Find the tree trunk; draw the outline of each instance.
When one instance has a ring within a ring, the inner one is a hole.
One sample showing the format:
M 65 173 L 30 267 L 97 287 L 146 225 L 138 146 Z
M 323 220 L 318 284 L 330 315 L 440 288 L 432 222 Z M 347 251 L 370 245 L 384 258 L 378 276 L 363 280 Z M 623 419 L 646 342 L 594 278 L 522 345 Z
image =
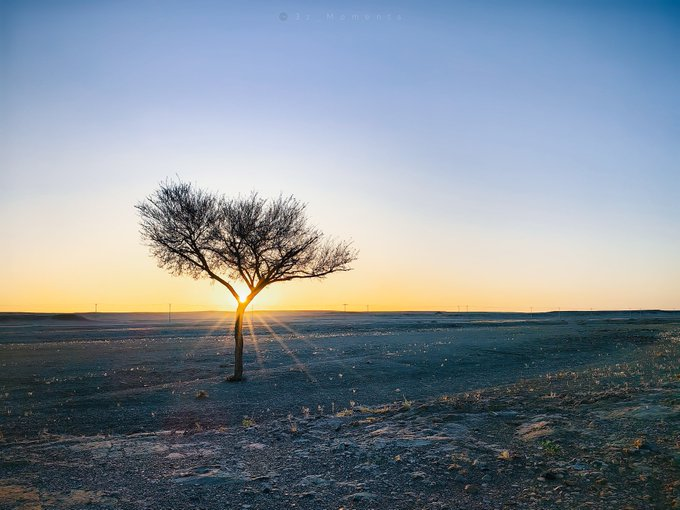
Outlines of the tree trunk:
M 236 312 L 234 329 L 235 347 L 234 353 L 235 355 L 234 374 L 226 379 L 234 382 L 242 380 L 243 372 L 243 346 L 244 344 L 242 328 L 243 330 L 243 324 L 244 314 L 248 304 L 239 303 Z

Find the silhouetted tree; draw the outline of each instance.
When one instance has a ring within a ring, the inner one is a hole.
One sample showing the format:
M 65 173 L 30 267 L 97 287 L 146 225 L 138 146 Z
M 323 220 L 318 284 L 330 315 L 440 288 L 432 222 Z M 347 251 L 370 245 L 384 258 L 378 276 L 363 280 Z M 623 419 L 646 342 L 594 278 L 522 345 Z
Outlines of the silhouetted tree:
M 270 284 L 305 278 L 322 278 L 332 273 L 351 270 L 349 264 L 356 259 L 357 253 L 348 242 L 327 240 L 321 232 L 309 224 L 305 212 L 306 206 L 292 196 L 266 200 L 254 193 L 247 197 L 229 198 L 197 188 L 190 183 L 166 181 L 151 195 L 136 205 L 140 218 L 141 236 L 148 244 L 159 266 L 176 275 L 188 274 L 194 278 L 207 278 L 222 284 L 237 301 L 234 330 L 235 344 L 235 360 L 234 373 L 227 380 L 240 381 L 243 373 L 243 319 L 246 308 L 259 293 Z M 242 280 L 250 290 L 246 297 L 239 296 L 232 283 Z

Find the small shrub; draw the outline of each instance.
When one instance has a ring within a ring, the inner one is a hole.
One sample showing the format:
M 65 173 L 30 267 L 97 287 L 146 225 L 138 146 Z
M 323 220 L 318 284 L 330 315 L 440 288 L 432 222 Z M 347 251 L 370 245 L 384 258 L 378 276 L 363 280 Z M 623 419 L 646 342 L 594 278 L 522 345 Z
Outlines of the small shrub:
M 255 425 L 255 421 L 251 418 L 247 416 L 245 416 L 242 421 L 242 426 L 247 428 Z
M 498 459 L 505 460 L 511 460 L 512 457 L 510 452 L 508 450 L 504 450 L 500 452 L 498 456 Z
M 540 445 L 546 453 L 553 455 L 559 452 L 561 449 L 560 445 L 550 440 L 544 440 L 539 443 Z
M 294 434 L 298 432 L 298 430 L 297 423 L 293 420 L 293 416 L 290 412 L 287 417 L 289 422 L 289 428 L 290 432 Z

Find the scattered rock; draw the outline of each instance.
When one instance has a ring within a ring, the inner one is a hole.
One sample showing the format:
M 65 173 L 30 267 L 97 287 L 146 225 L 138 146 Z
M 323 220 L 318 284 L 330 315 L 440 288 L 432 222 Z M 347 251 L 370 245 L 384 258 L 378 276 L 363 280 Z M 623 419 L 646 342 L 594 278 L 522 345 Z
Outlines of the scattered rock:
M 300 480 L 297 485 L 302 487 L 309 486 L 327 486 L 332 484 L 333 482 L 324 478 L 319 475 L 307 475 Z
M 254 450 L 262 450 L 268 447 L 266 445 L 262 443 L 257 442 L 255 443 L 251 443 L 244 446 L 244 448 Z
M 356 492 L 358 493 L 351 494 L 343 498 L 344 501 L 357 502 L 369 502 L 378 499 L 377 495 L 370 492 L 361 491 L 363 492 Z
M 187 472 L 182 472 L 177 476 L 170 480 L 176 483 L 194 485 L 206 485 L 230 483 L 243 483 L 251 479 L 246 473 L 236 473 L 229 471 L 225 471 L 217 468 L 207 467 L 197 467 L 192 470 Z
M 521 439 L 525 441 L 529 441 L 534 440 L 540 437 L 544 437 L 550 435 L 554 432 L 550 425 L 550 421 L 540 420 L 522 424 L 517 429 L 516 435 Z

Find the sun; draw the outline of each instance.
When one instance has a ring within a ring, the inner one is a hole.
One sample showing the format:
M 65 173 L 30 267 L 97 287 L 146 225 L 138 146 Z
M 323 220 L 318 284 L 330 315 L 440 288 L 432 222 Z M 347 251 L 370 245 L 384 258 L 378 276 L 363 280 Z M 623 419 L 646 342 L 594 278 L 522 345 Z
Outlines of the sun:
M 250 293 L 250 289 L 241 281 L 237 281 L 232 283 L 232 285 L 238 297 L 237 298 L 238 302 L 242 304 L 246 302 L 248 297 Z

